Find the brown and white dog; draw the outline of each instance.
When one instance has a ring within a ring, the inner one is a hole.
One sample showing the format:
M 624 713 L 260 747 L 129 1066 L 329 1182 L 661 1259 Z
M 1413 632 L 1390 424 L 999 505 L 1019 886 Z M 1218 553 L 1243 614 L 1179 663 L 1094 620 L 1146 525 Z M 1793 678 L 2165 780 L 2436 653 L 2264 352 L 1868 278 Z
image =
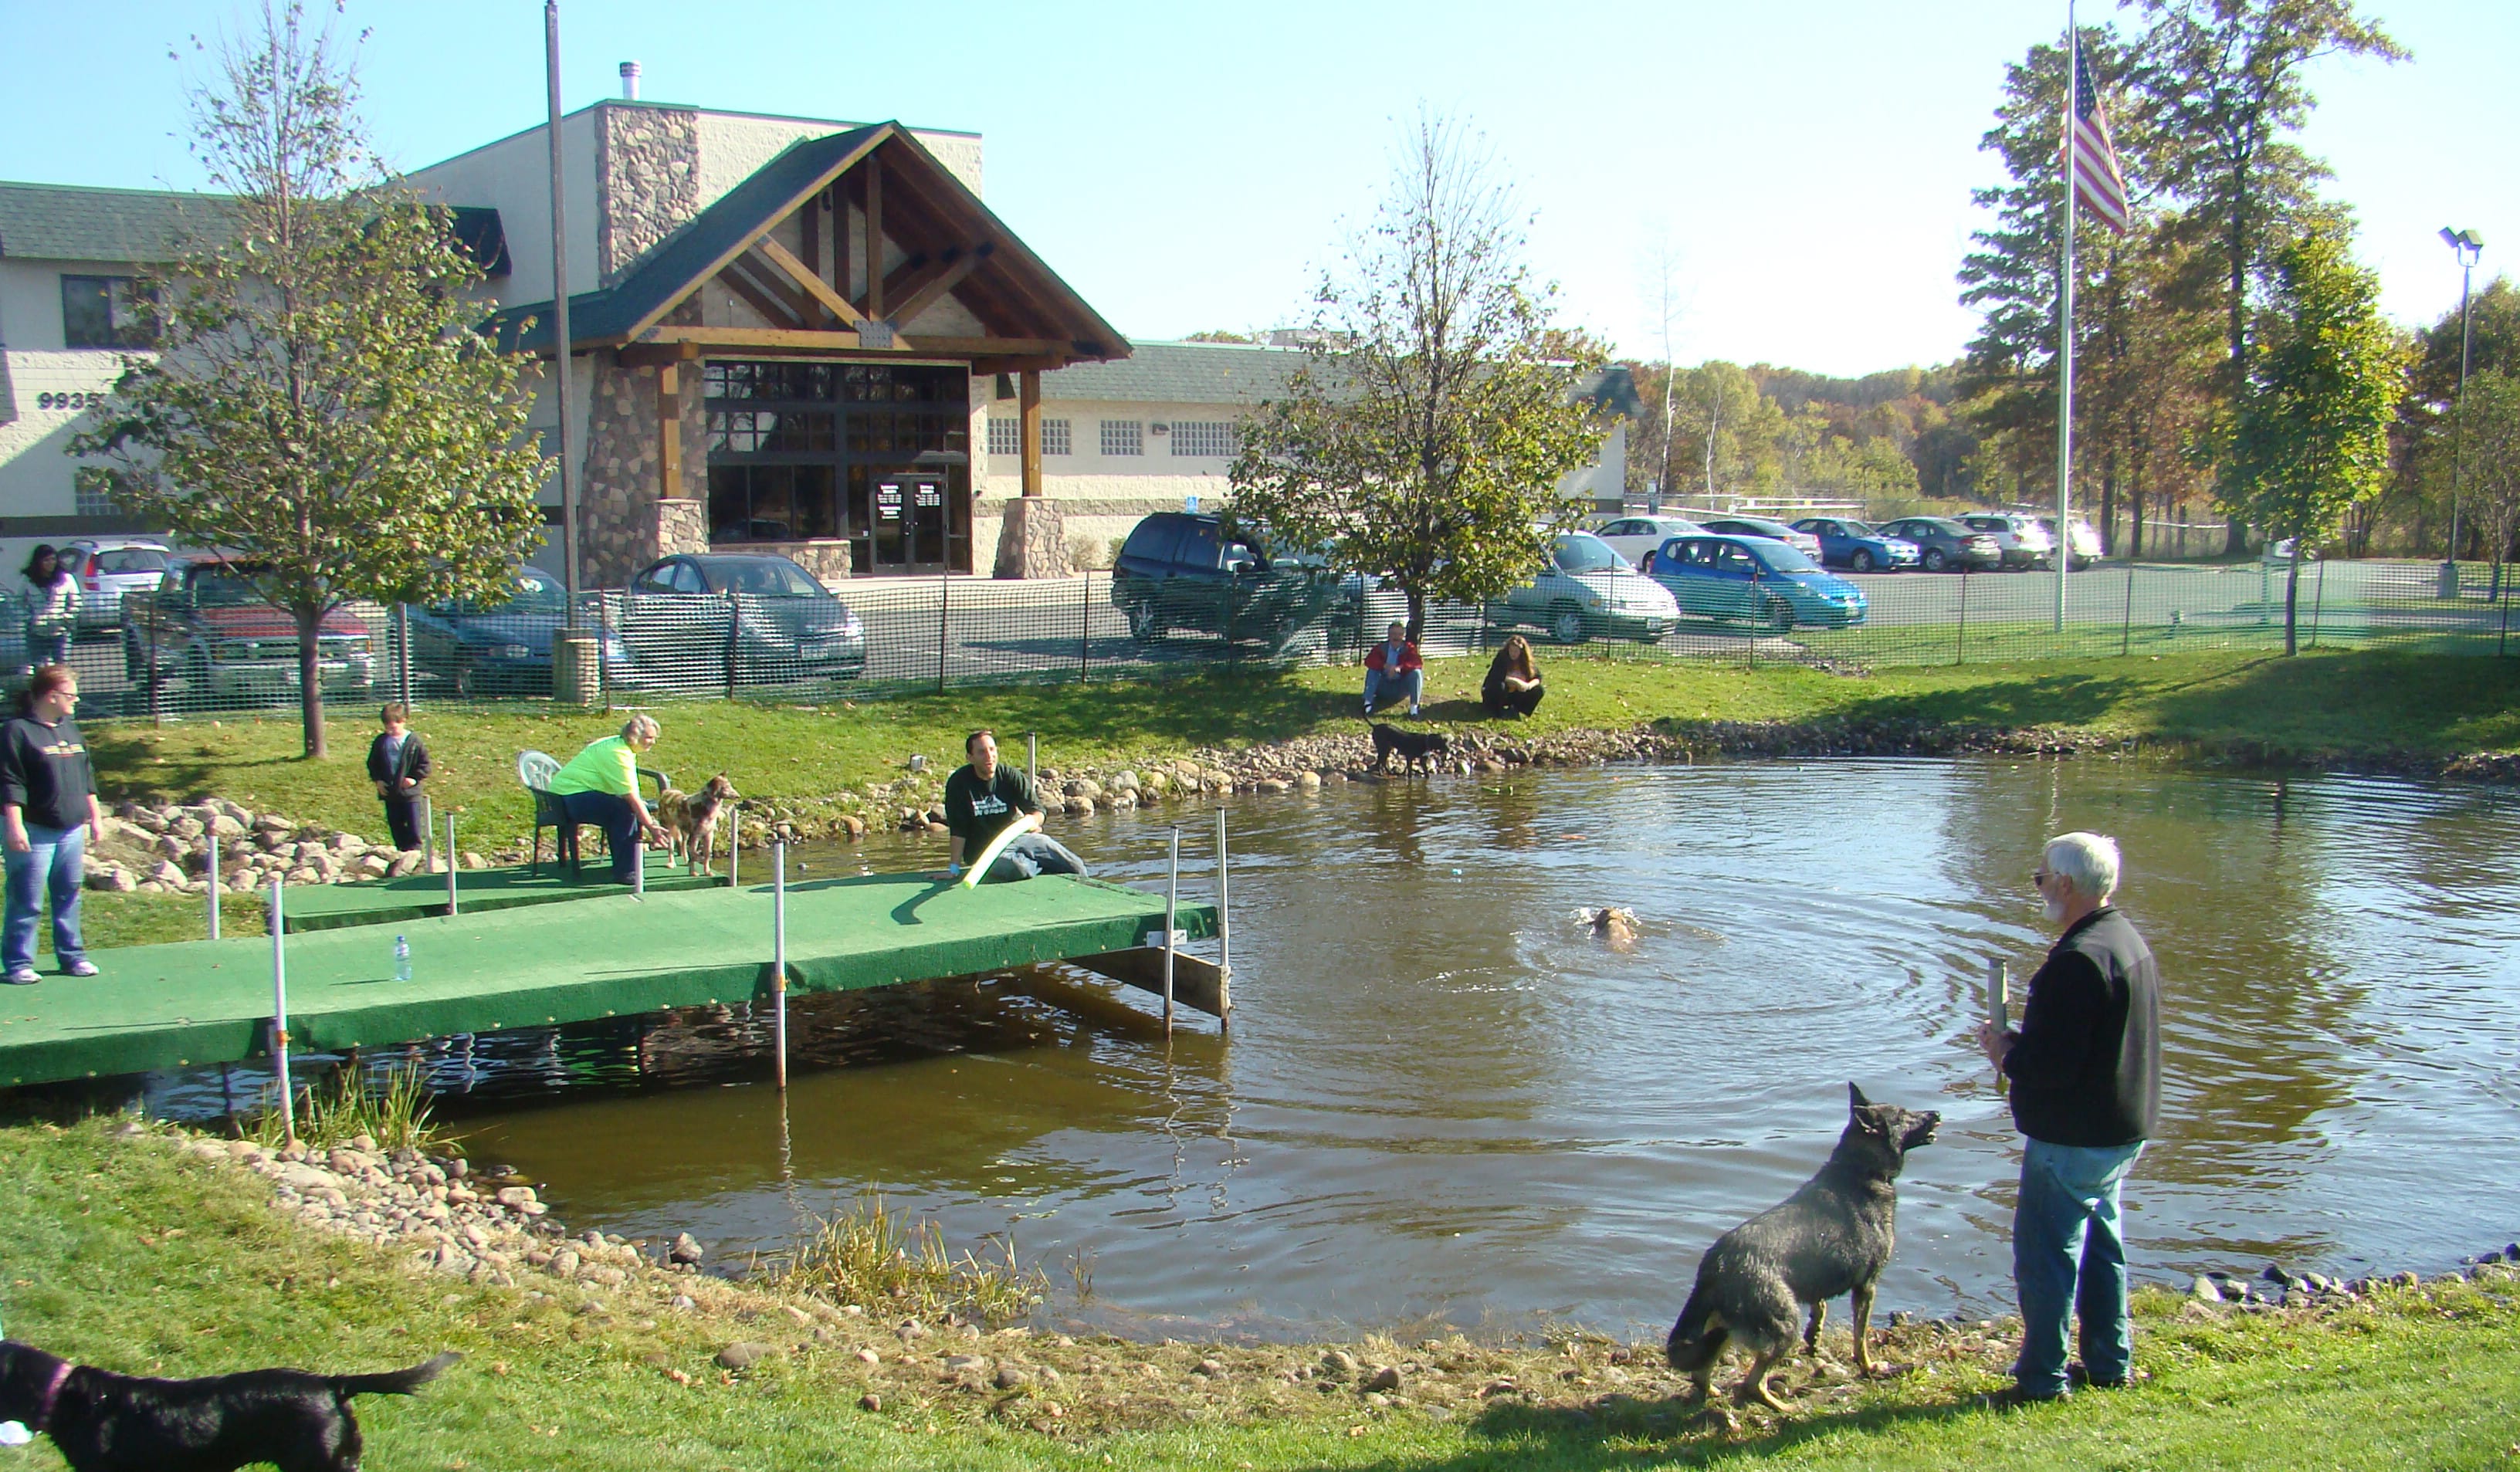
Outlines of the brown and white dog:
M 656 821 L 668 835 L 669 855 L 680 855 L 692 872 L 712 874 L 717 828 L 726 802 L 741 798 L 724 772 L 713 776 L 698 793 L 689 794 L 669 787 L 660 794 L 656 809 Z

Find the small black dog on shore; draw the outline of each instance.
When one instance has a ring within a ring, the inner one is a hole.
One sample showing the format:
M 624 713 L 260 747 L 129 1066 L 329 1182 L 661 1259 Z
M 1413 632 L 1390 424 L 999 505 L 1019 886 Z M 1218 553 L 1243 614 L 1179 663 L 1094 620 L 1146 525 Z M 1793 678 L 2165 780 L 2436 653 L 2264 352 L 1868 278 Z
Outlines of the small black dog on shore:
M 1802 1340 L 1807 1353 L 1816 1353 L 1828 1299 L 1851 1294 L 1856 1370 L 1862 1375 L 1873 1372 L 1866 1341 L 1875 1285 L 1895 1247 L 1896 1180 L 1909 1150 L 1933 1141 L 1940 1114 L 1873 1103 L 1850 1083 L 1850 1121 L 1822 1169 L 1785 1201 L 1721 1236 L 1700 1261 L 1692 1293 L 1669 1336 L 1666 1357 L 1674 1369 L 1692 1375 L 1698 1400 L 1709 1401 L 1714 1373 L 1731 1342 L 1736 1338 L 1757 1357 L 1732 1398 L 1743 1405 L 1755 1400 L 1779 1412 L 1790 1410 L 1770 1386 L 1768 1377 L 1792 1349 L 1799 1309 L 1811 1310 Z
M 358 1472 L 363 1447 L 350 1400 L 361 1394 L 411 1394 L 462 1358 L 453 1351 L 402 1370 L 363 1375 L 327 1376 L 292 1369 L 270 1369 L 186 1380 L 139 1378 L 73 1363 L 19 1343 L 0 1340 L 0 1416 L 48 1435 L 73 1472 L 223 1472 L 268 1462 L 287 1472 Z
M 1441 733 L 1414 733 L 1379 722 L 1372 724 L 1371 731 L 1375 752 L 1374 771 L 1383 771 L 1389 758 L 1395 751 L 1403 757 L 1404 772 L 1414 770 L 1421 759 L 1429 772 L 1434 771 L 1437 759 L 1449 753 L 1449 738 Z

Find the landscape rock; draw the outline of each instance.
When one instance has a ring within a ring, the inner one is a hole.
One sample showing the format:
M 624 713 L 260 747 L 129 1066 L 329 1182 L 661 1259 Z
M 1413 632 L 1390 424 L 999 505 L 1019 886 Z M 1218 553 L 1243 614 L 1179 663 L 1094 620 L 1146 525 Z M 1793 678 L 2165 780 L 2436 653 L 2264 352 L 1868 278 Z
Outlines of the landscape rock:
M 780 1353 L 778 1346 L 758 1341 L 740 1341 L 728 1345 L 718 1352 L 713 1360 L 721 1367 L 730 1370 L 743 1370 L 763 1359 Z
M 704 1248 L 690 1232 L 677 1233 L 666 1254 L 668 1261 L 680 1265 L 696 1265 L 701 1261 L 704 1255 Z

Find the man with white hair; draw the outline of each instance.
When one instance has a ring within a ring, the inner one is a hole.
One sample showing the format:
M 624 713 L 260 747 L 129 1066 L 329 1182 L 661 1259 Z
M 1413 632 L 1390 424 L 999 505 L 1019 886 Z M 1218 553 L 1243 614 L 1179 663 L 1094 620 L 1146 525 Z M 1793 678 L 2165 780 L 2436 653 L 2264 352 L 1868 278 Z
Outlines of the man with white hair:
M 661 729 L 655 720 L 642 713 L 627 721 L 618 735 L 592 741 L 555 776 L 548 790 L 560 797 L 572 824 L 598 826 L 605 831 L 611 858 L 610 882 L 626 885 L 634 883 L 639 841 L 644 837 L 649 846 L 663 847 L 667 839 L 639 793 L 637 759 L 658 741 Z
M 2012 1388 L 1992 1399 L 2000 1406 L 2056 1400 L 2068 1393 L 2068 1319 L 2079 1314 L 2083 1380 L 2095 1388 L 2125 1386 L 2133 1368 L 2120 1201 L 2121 1184 L 2158 1125 L 2160 1081 L 2157 968 L 2147 944 L 2111 902 L 2121 873 L 2118 845 L 2107 835 L 2071 831 L 2048 840 L 2032 876 L 2048 919 L 2063 931 L 2032 979 L 2018 1031 L 1983 1023 L 1978 1038 L 1989 1059 L 2010 1080 L 2010 1105 L 2016 1125 L 2026 1137 L 2014 1223 L 2015 1280 L 2025 1329 Z

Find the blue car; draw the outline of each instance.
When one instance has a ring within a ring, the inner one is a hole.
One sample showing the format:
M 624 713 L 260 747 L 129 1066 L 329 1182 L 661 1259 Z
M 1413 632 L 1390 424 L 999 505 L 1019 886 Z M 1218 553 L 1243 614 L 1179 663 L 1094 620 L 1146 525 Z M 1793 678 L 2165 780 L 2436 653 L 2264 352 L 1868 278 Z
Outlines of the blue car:
M 1863 625 L 1869 611 L 1866 598 L 1853 584 L 1824 571 L 1796 549 L 1770 538 L 1744 536 L 1707 535 L 1670 539 L 1659 549 L 1654 559 L 1653 580 L 1671 592 L 1684 614 L 1750 624 L 1768 633 L 1782 633 L 1795 627 L 1845 628 Z
M 1913 542 L 1881 534 L 1861 520 L 1815 516 L 1793 522 L 1793 529 L 1815 536 L 1821 544 L 1821 562 L 1825 566 L 1842 566 L 1858 573 L 1897 570 L 1918 566 L 1922 550 Z
M 512 594 L 500 602 L 456 602 L 410 609 L 409 618 L 414 673 L 438 678 L 461 698 L 490 692 L 549 695 L 553 691 L 552 647 L 554 634 L 567 622 L 563 586 L 544 571 L 528 566 L 518 569 Z M 633 685 L 627 651 L 617 635 L 607 635 L 601 654 L 608 686 Z

